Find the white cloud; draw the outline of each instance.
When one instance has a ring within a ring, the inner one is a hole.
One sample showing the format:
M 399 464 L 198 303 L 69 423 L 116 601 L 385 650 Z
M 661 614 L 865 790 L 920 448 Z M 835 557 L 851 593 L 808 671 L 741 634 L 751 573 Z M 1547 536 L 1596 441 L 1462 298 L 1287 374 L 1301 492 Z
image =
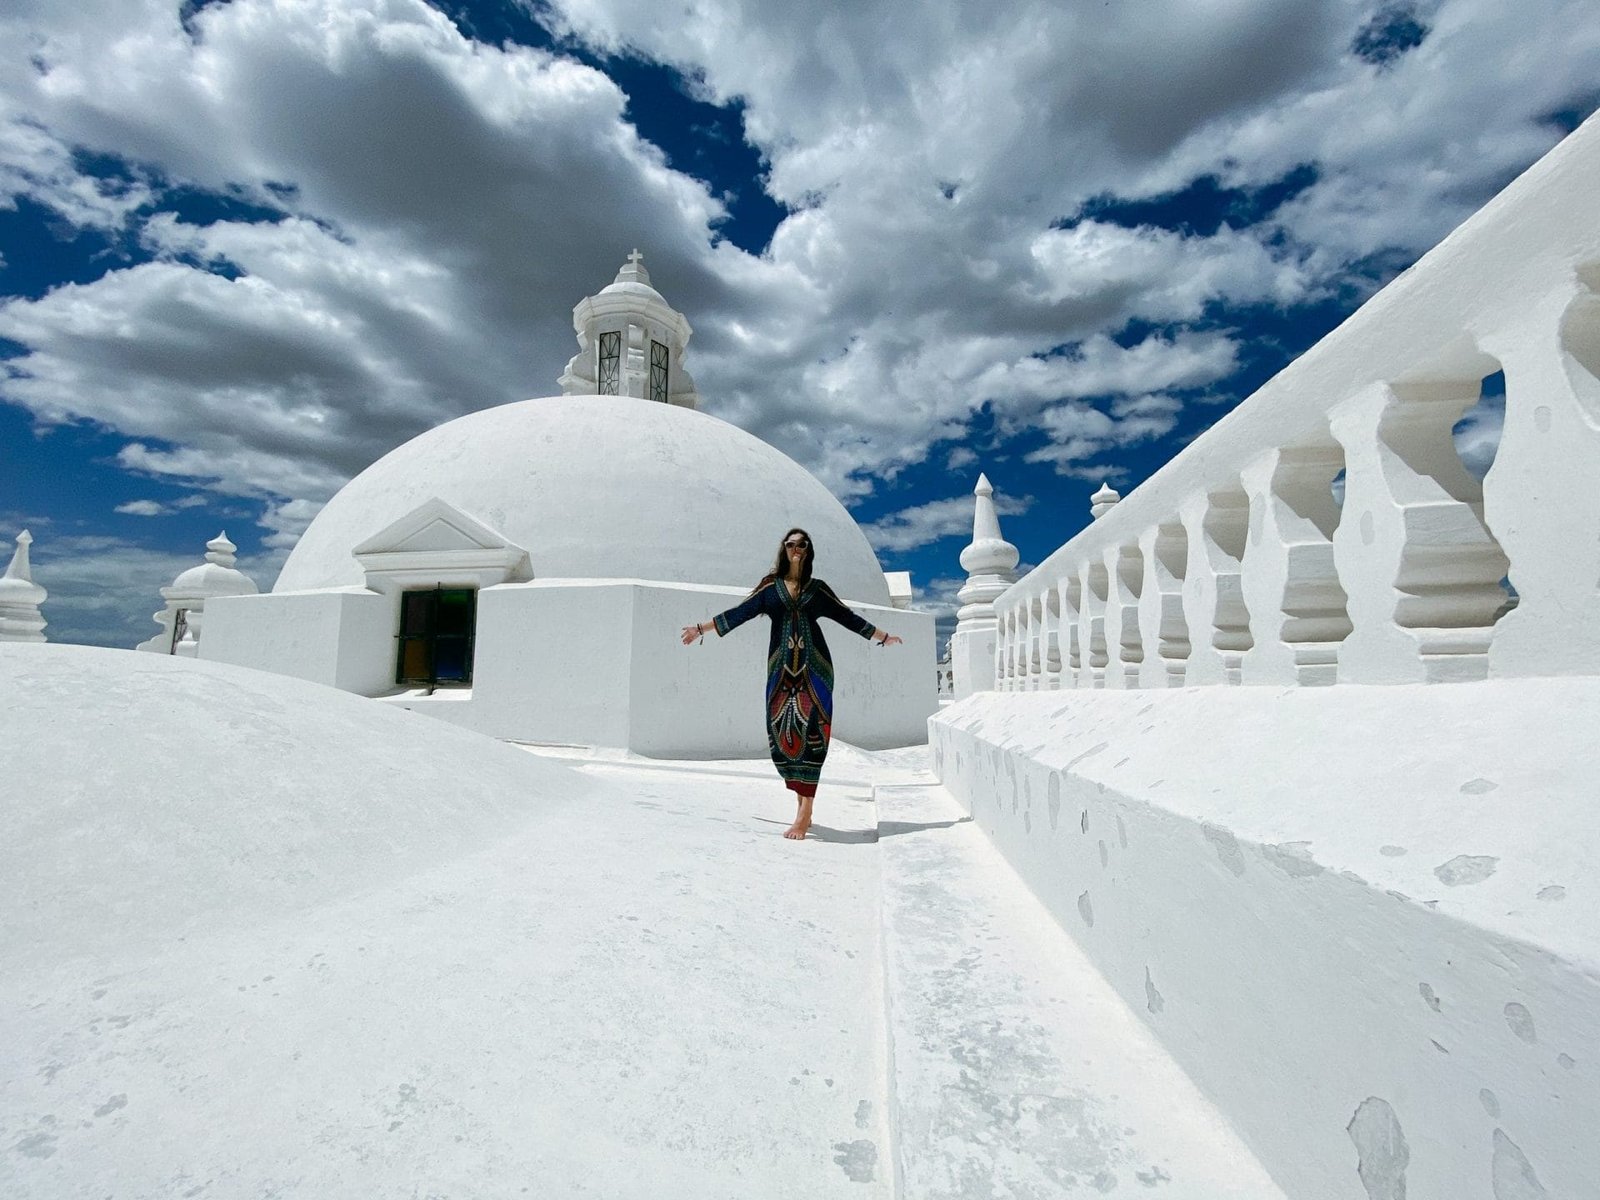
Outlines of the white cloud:
M 1024 455 L 1026 461 L 1053 463 L 1058 474 L 1076 478 L 1122 482 L 1127 476 L 1126 469 L 1116 464 L 1091 464 L 1088 460 L 1168 434 L 1174 429 L 1180 405 L 1172 398 L 1164 395 L 1145 395 L 1120 399 L 1107 411 L 1076 401 L 1055 406 L 1042 412 L 1037 425 L 1050 437 L 1050 444 Z
M 192 494 L 169 502 L 144 499 L 131 501 L 115 506 L 113 511 L 118 514 L 150 517 L 165 516 L 190 508 L 205 506 L 211 502 L 205 495 Z
M 904 509 L 862 526 L 864 532 L 878 551 L 891 554 L 908 551 L 953 536 L 971 537 L 975 501 L 971 493 L 925 503 Z M 1031 497 L 1012 497 L 998 494 L 994 501 L 997 514 L 1004 516 L 1026 514 L 1032 502 Z
M 131 228 L 160 259 L 0 309 L 0 333 L 27 346 L 0 389 L 46 422 L 91 419 L 132 440 L 118 460 L 128 470 L 259 502 L 279 550 L 340 483 L 398 441 L 462 412 L 548 391 L 572 348 L 570 306 L 606 282 L 630 246 L 645 248 L 655 280 L 696 326 L 690 361 L 709 407 L 795 455 L 845 498 L 859 497 L 955 438 L 987 403 L 1003 436 L 1036 424 L 1052 441 L 1032 457 L 1067 474 L 1111 474 L 1095 457 L 1164 436 L 1177 420 L 1171 392 L 1208 386 L 1240 361 L 1232 334 L 1182 330 L 1123 348 L 1108 336 L 1130 319 L 1181 324 L 1220 302 L 1290 305 L 1335 287 L 1354 262 L 1386 247 L 1422 251 L 1557 136 L 1536 118 L 1592 89 L 1600 73 L 1600 32 L 1585 0 L 1448 0 L 1427 6 L 1428 39 L 1380 71 L 1348 51 L 1374 5 L 1363 0 L 1160 0 L 1121 6 L 1036 0 L 984 8 L 949 0 L 825 6 L 710 0 L 673 8 L 650 0 L 553 0 L 550 9 L 573 36 L 680 66 L 712 100 L 740 99 L 775 196 L 796 208 L 759 258 L 715 238 L 724 201 L 667 163 L 625 120 L 627 98 L 603 73 L 539 50 L 473 44 L 421 0 L 235 0 L 196 12 L 191 37 L 173 0 L 13 5 L 0 20 L 0 197 L 29 196 L 77 227 Z M 1226 186 L 1257 187 L 1311 161 L 1319 179 L 1264 226 L 1194 237 L 1091 220 L 1057 227 L 1095 195 L 1151 196 L 1214 173 Z M 281 209 L 276 223 L 196 225 L 150 212 L 161 176 Z M 77 150 L 121 154 L 137 168 L 112 184 L 77 170 Z
M 14 208 L 20 195 L 48 208 L 72 225 L 81 228 L 114 229 L 123 226 L 131 213 L 151 200 L 152 190 L 140 180 L 111 182 L 84 175 L 74 164 L 70 147 L 48 132 L 27 121 L 0 96 L 0 208 Z
M 966 582 L 965 577 L 938 577 L 918 586 L 913 606 L 915 610 L 933 614 L 940 626 L 953 626 L 956 612 L 960 605 L 956 595 Z M 949 636 L 950 628 L 943 628 L 941 635 L 941 653 L 943 648 L 942 639 Z
M 1005 402 L 1021 416 L 1031 417 L 1040 405 L 1053 400 L 1124 394 L 1142 395 L 1156 389 L 1185 389 L 1201 387 L 1228 375 L 1237 365 L 1237 347 L 1229 336 L 1214 333 L 1198 334 L 1185 333 L 1171 339 L 1152 336 L 1126 349 L 1104 336 L 1094 336 L 1066 353 L 992 365 L 977 375 L 974 385 L 985 398 Z
M 1455 449 L 1468 471 L 1481 481 L 1492 465 L 1499 445 L 1505 414 L 1505 396 L 1484 397 L 1464 414 L 1453 433 Z
M 946 470 L 952 472 L 958 471 L 977 462 L 979 457 L 973 450 L 965 446 L 958 446 L 950 450 L 946 460 Z

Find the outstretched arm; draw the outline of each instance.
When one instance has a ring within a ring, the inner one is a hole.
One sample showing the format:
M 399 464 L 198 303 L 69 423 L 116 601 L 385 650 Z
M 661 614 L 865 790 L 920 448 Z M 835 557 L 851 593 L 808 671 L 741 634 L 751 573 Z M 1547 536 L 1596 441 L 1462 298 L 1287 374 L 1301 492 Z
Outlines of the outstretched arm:
M 761 585 L 737 606 L 713 617 L 711 621 L 683 627 L 682 640 L 686 646 L 704 637 L 704 633 L 714 630 L 719 636 L 723 636 L 759 614 L 764 610 L 767 585 Z
M 900 643 L 903 639 L 877 628 L 842 603 L 825 584 L 819 586 L 816 591 L 818 614 L 832 620 L 863 637 L 885 646 Z

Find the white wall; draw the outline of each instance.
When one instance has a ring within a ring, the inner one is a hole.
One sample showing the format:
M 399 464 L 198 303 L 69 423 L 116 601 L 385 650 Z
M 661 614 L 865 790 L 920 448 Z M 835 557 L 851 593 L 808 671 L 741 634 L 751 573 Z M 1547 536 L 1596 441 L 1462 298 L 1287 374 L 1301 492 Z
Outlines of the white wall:
M 284 593 L 212 598 L 206 603 L 204 635 L 200 643 L 199 658 L 266 670 L 370 696 L 392 685 L 395 667 L 398 600 L 361 589 L 349 588 L 319 592 Z
M 1224 1112 L 1288 1194 L 1327 1199 L 1593 1196 L 1600 1176 L 1600 1143 L 1592 1136 L 1600 1106 L 1600 868 L 1591 852 L 1600 832 L 1593 781 L 1600 776 L 1600 679 L 1560 679 L 1381 687 L 993 693 L 952 704 L 930 722 L 937 772 L 1063 927 Z
M 355 589 L 248 597 L 248 610 L 232 599 L 215 602 L 224 619 L 208 622 L 202 656 L 336 685 L 498 737 L 517 741 L 623 747 L 661 757 L 758 757 L 768 753 L 762 715 L 768 622 L 754 621 L 723 640 L 709 633 L 703 644 L 684 647 L 679 630 L 737 604 L 747 594 L 741 590 L 638 581 L 538 580 L 481 589 L 471 689 L 439 688 L 431 697 L 399 689 L 393 683 L 398 600 Z M 905 639 L 905 644 L 882 649 L 829 622 L 824 628 L 835 663 L 835 736 L 870 749 L 919 743 L 926 739 L 926 720 L 937 708 L 933 616 L 876 605 L 855 605 L 864 619 Z

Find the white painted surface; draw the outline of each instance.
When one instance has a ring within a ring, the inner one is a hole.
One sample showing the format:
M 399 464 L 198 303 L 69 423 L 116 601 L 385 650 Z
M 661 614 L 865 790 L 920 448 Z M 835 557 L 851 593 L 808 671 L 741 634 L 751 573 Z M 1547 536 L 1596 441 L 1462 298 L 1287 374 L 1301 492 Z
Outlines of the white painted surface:
M 779 541 L 790 526 L 807 528 L 817 548 L 815 570 L 847 601 L 887 605 L 889 598 L 881 567 L 864 535 L 842 505 L 814 477 L 774 448 L 728 423 L 689 409 L 625 397 L 575 396 L 530 400 L 473 413 L 432 429 L 386 455 L 347 484 L 316 517 L 293 550 L 273 590 L 282 592 L 365 583 L 353 549 L 435 496 L 483 523 L 527 551 L 533 578 L 632 578 L 748 588 L 772 567 Z
M 1051 686 L 1030 670 L 1031 610 L 1071 580 L 1082 590 L 1078 617 L 1083 656 L 1107 661 L 1060 671 L 1063 687 L 1168 686 L 1177 674 L 1177 659 L 1145 671 L 1159 656 L 1154 625 L 1141 621 L 1137 666 L 1115 642 L 1101 646 L 1094 622 L 1118 618 L 1083 581 L 1117 555 L 1129 564 L 1134 596 L 1175 583 L 1151 566 L 1146 548 L 1156 531 L 1183 526 L 1188 555 L 1180 586 L 1187 639 L 1165 636 L 1170 649 L 1188 640 L 1187 685 L 1454 682 L 1494 676 L 1600 675 L 1600 341 L 1600 118 L 1591 118 L 1449 237 L 1123 499 L 1108 506 L 1097 492 L 1096 519 L 996 600 L 998 687 L 1013 692 Z M 1464 469 L 1451 441 L 1452 422 L 1478 398 L 1485 378 L 1504 371 L 1505 428 L 1482 486 Z M 1506 575 L 1520 602 L 1507 612 L 1500 580 Z M 1343 469 L 1343 507 L 1334 511 L 1331 489 Z
M 298 681 L 191 660 L 78 647 L 0 646 L 0 769 L 8 822 L 0 853 L 0 1189 L 9 1200 L 88 1196 L 171 1197 L 199 1187 L 220 1196 L 500 1196 L 887 1197 L 877 871 L 866 757 L 843 748 L 816 801 L 828 839 L 784 841 L 794 804 L 765 764 L 589 763 L 579 771 L 473 734 Z
M 382 596 L 358 587 L 311 592 L 216 598 L 209 603 L 207 637 L 198 657 L 203 659 L 287 675 L 369 696 L 394 688 L 399 595 Z
M 709 633 L 703 643 L 683 647 L 679 631 L 741 602 L 748 589 L 708 588 L 630 580 L 538 580 L 480 590 L 473 681 L 469 689 L 441 688 L 430 696 L 394 685 L 399 593 L 382 597 L 358 589 L 286 594 L 216 602 L 202 657 L 270 670 L 346 688 L 501 738 L 523 742 L 617 747 L 661 757 L 727 757 L 767 753 L 763 709 L 768 623 L 758 618 L 723 640 Z M 855 604 L 864 619 L 905 639 L 904 645 L 881 648 L 830 622 L 823 625 L 835 665 L 835 735 L 871 749 L 925 742 L 926 720 L 937 707 L 932 615 L 881 606 Z
M 893 1066 L 896 1141 L 903 1195 L 921 1200 L 956 1200 L 1133 1192 L 1177 1200 L 1282 1200 L 1283 1194 L 1216 1111 L 1035 899 L 948 793 L 936 784 L 888 784 L 874 787 L 883 870 L 885 960 Z
M 1600 777 L 1600 680 L 1556 679 L 1429 685 L 1252 688 L 977 696 L 944 709 L 931 723 L 937 772 L 1054 916 L 1230 1120 L 1289 1195 L 1348 1200 L 1405 1194 L 1422 1197 L 1576 1197 L 1592 1195 L 1600 1164 L 1593 1128 L 1600 1113 L 1600 868 L 1590 851 L 1600 834 L 1593 782 Z M 1494 1183 L 1523 1172 L 1545 1190 Z M 1357 1169 L 1364 1153 L 1376 1191 L 1367 1190 Z M 1384 1158 L 1403 1138 L 1408 1158 Z

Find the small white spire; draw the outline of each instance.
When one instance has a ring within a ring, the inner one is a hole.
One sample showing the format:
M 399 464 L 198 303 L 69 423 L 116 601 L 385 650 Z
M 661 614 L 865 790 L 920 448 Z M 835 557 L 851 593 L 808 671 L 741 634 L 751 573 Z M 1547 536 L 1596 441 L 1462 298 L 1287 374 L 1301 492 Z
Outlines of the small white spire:
M 31 532 L 25 529 L 15 537 L 16 548 L 4 576 L 9 579 L 18 579 L 31 583 L 31 568 L 29 554 L 29 547 L 33 540 Z
M 1002 537 L 993 497 L 993 488 L 985 474 L 980 474 L 975 493 L 973 540 L 960 554 L 960 563 L 970 576 L 956 596 L 962 607 L 957 612 L 958 623 L 951 642 L 953 694 L 958 700 L 975 692 L 995 689 L 994 659 L 997 623 L 993 602 L 1016 580 L 1015 568 L 1019 558 L 1017 548 Z
M 237 546 L 228 539 L 224 530 L 218 536 L 207 543 L 207 552 L 205 556 L 206 562 L 227 568 L 233 568 L 236 564 L 236 554 Z
M 1121 499 L 1121 495 L 1106 482 L 1102 482 L 1101 487 L 1091 496 L 1091 514 L 1093 519 L 1098 519 L 1111 510 Z
M 32 581 L 29 548 L 33 540 L 31 533 L 24 529 L 15 539 L 16 547 L 6 571 L 0 578 L 0 641 L 41 643 L 47 640 L 43 632 L 47 624 L 38 608 L 48 596 L 47 590 Z
M 1019 557 L 1016 547 L 1005 541 L 1002 535 L 993 498 L 993 488 L 985 475 L 981 473 L 974 491 L 976 498 L 972 542 L 960 555 L 961 565 L 971 574 L 1009 573 L 1017 564 Z M 1014 573 L 1007 582 L 1014 581 Z

